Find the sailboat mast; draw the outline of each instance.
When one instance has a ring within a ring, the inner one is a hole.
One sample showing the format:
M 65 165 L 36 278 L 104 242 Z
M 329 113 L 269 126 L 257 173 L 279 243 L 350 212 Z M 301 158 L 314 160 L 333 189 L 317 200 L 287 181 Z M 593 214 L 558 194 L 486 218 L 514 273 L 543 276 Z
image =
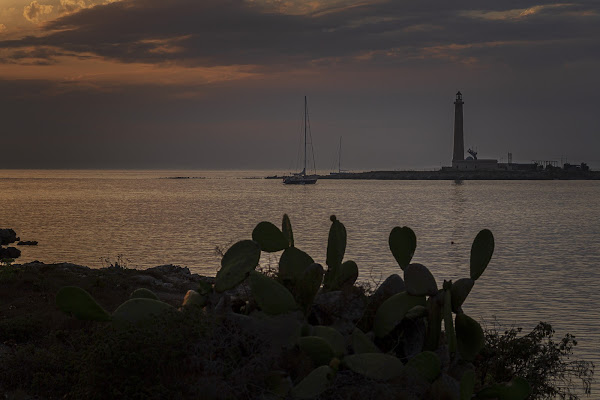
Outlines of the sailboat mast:
M 338 167 L 338 173 L 341 173 L 341 150 L 342 138 L 340 135 L 339 146 L 339 150 Z
M 304 161 L 303 176 L 306 176 L 306 167 L 307 141 L 307 99 L 305 95 L 304 97 Z

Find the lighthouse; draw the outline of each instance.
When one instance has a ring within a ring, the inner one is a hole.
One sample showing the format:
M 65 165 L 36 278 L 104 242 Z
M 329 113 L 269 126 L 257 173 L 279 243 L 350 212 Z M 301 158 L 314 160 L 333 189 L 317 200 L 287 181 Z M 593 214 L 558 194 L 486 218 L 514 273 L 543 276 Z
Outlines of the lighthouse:
M 470 156 L 465 159 L 464 139 L 463 128 L 463 103 L 461 91 L 456 93 L 456 98 L 454 102 L 455 107 L 454 130 L 454 142 L 452 163 L 452 167 L 445 167 L 441 169 L 464 170 L 498 170 L 498 161 L 495 159 L 481 159 L 477 157 L 477 151 L 473 149 L 468 149 Z
M 456 93 L 456 99 L 454 103 L 455 107 L 454 130 L 454 141 L 453 156 L 452 161 L 453 167 L 457 166 L 457 162 L 464 160 L 464 147 L 463 124 L 463 104 L 462 95 L 460 91 Z

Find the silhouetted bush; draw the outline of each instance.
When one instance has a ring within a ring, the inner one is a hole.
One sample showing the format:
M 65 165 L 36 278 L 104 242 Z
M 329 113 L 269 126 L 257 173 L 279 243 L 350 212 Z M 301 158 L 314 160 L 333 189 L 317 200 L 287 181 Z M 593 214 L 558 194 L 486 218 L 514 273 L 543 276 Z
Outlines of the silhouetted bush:
M 532 389 L 529 399 L 579 399 L 582 393 L 590 394 L 595 367 L 593 362 L 572 359 L 574 347 L 578 344 L 574 336 L 568 333 L 558 342 L 554 340 L 554 330 L 549 323 L 541 322 L 529 333 L 521 336 L 522 328 L 514 327 L 500 332 L 496 323 L 490 328 L 485 331 L 486 344 L 475 364 L 481 384 L 492 382 L 504 382 L 516 375 L 524 377 L 530 384 Z

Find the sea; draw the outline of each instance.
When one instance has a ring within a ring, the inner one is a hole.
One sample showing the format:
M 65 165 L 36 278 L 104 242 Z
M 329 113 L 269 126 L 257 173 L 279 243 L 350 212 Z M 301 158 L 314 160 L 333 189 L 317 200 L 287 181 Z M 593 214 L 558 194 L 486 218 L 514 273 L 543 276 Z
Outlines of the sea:
M 262 179 L 281 171 L 0 170 L 0 228 L 13 228 L 23 240 L 37 240 L 39 245 L 22 248 L 21 262 L 37 260 L 47 263 L 67 262 L 99 268 L 118 262 L 128 268 L 145 268 L 166 264 L 185 266 L 195 273 L 214 276 L 219 267 L 219 253 L 237 241 L 250 238 L 254 226 L 261 221 L 270 221 L 280 226 L 283 213 L 290 215 L 296 246 L 310 254 L 315 261 L 325 265 L 329 218 L 333 213 L 346 226 L 348 238 L 345 259 L 358 263 L 361 282 L 375 286 L 391 274 L 402 274 L 388 247 L 388 235 L 394 226 L 410 226 L 417 234 L 417 247 L 413 260 L 428 267 L 441 287 L 444 280 L 455 280 L 469 276 L 470 245 L 480 229 L 489 228 L 495 236 L 495 252 L 487 269 L 477 281 L 463 308 L 465 312 L 491 328 L 495 324 L 502 329 L 518 325 L 525 333 L 541 321 L 550 323 L 556 331 L 556 341 L 567 333 L 576 335 L 575 357 L 600 364 L 600 181 L 395 181 L 319 180 L 317 184 L 304 186 L 284 185 L 280 180 Z M 278 253 L 261 255 L 261 266 L 277 268 Z

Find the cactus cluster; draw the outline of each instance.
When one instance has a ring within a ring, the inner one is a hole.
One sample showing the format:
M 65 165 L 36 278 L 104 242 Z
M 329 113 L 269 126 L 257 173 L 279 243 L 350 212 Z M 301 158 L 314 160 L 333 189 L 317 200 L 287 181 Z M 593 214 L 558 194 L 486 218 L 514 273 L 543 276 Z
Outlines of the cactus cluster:
M 339 370 L 351 371 L 372 380 L 391 382 L 401 379 L 418 379 L 426 384 L 428 397 L 463 400 L 474 398 L 526 399 L 530 391 L 528 383 L 519 377 L 508 383 L 484 387 L 476 385 L 473 361 L 484 346 L 483 330 L 477 322 L 463 312 L 462 306 L 474 285 L 486 269 L 494 250 L 494 237 L 488 229 L 478 233 L 471 247 L 469 277 L 443 283 L 440 289 L 433 275 L 425 265 L 411 262 L 417 247 L 416 234 L 409 227 L 394 227 L 389 236 L 389 247 L 405 278 L 394 274 L 370 297 L 364 295 L 366 304 L 362 317 L 355 321 L 352 329 L 340 329 L 338 324 L 320 321 L 314 310 L 317 299 L 351 291 L 358 277 L 358 265 L 353 261 L 344 259 L 347 235 L 346 228 L 335 216 L 331 216 L 326 258 L 327 270 L 305 252 L 296 247 L 289 217 L 284 214 L 281 227 L 265 221 L 258 223 L 252 233 L 252 240 L 243 240 L 232 245 L 223 256 L 214 284 L 202 284 L 197 291 L 188 291 L 181 306 L 230 315 L 250 326 L 270 326 L 274 341 L 291 345 L 293 350 L 308 358 L 314 368 L 310 373 L 295 377 L 295 383 L 275 370 L 265 380 L 274 398 L 315 398 L 330 388 Z M 65 287 L 57 294 L 57 304 L 64 311 L 82 319 L 140 322 L 171 307 L 155 298 L 150 290 L 138 290 L 111 315 L 107 312 L 86 292 L 79 288 Z M 256 271 L 262 252 L 281 252 L 276 273 L 272 277 Z

